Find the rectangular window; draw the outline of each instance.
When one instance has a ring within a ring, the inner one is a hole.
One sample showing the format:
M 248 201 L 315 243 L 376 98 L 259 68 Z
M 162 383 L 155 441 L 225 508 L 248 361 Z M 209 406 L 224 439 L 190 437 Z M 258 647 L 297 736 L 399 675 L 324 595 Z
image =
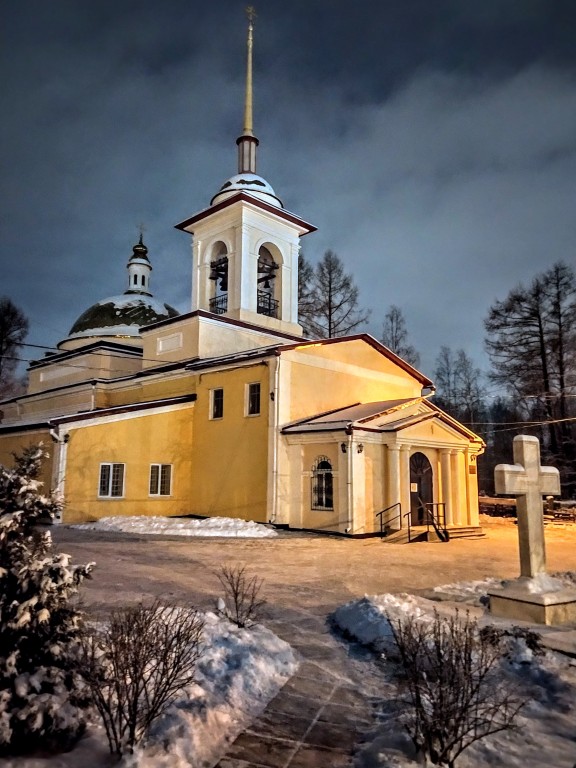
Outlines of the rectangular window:
M 154 495 L 169 496 L 171 493 L 171 483 L 172 465 L 168 464 L 152 464 L 150 467 L 150 475 L 149 494 Z
M 223 418 L 224 402 L 224 390 L 220 388 L 211 390 L 211 419 L 218 419 Z
M 122 497 L 124 494 L 124 484 L 125 464 L 119 463 L 105 463 L 100 465 L 99 493 L 99 497 Z
M 261 387 L 260 383 L 250 383 L 247 388 L 247 404 L 246 411 L 247 415 L 260 415 L 260 407 Z

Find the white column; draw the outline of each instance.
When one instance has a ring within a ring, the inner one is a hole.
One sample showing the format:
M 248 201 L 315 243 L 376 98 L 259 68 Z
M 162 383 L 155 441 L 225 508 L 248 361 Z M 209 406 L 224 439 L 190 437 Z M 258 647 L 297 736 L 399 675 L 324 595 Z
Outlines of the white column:
M 241 310 L 246 309 L 255 312 L 257 311 L 257 264 L 258 256 L 252 252 L 251 244 L 250 229 L 248 225 L 243 224 L 241 228 L 241 251 L 236 255 L 237 265 L 240 273 L 238 277 L 239 291 L 239 302 L 237 308 Z
M 451 497 L 452 495 L 451 466 L 450 449 L 441 449 L 441 476 L 442 498 L 438 500 L 445 503 L 445 519 L 446 525 L 451 525 L 453 522 Z
M 386 502 L 385 506 L 388 507 L 401 501 L 400 472 L 400 448 L 396 445 L 386 446 L 386 461 L 387 473 L 386 482 L 387 486 L 386 493 Z M 391 519 L 401 511 L 397 508 L 388 512 L 386 518 Z M 397 523 L 399 528 L 403 525 L 401 520 Z
M 410 457 L 411 445 L 402 445 L 400 448 L 400 490 L 402 510 L 403 525 L 406 525 L 407 518 L 404 516 L 411 512 L 410 472 Z
M 464 484 L 463 481 L 463 473 L 464 469 L 462 460 L 463 456 L 462 450 L 458 449 L 454 449 L 451 453 L 453 487 L 452 500 L 452 513 L 453 523 L 457 525 L 467 525 L 467 513 L 463 491 Z
M 202 272 L 200 267 L 201 247 L 201 241 L 194 237 L 192 241 L 192 262 L 191 310 L 194 311 L 207 308 L 205 302 L 207 294 L 207 288 L 202 278 Z

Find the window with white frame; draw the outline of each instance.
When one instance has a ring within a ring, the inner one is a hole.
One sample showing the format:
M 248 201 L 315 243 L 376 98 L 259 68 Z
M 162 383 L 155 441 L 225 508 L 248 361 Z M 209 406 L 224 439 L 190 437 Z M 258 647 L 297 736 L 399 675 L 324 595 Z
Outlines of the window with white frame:
M 247 385 L 246 392 L 246 415 L 251 416 L 259 415 L 261 411 L 261 387 L 260 383 L 251 383 Z
M 313 466 L 312 481 L 311 506 L 313 510 L 334 510 L 333 489 L 333 469 L 330 460 L 325 456 L 319 456 Z
M 161 496 L 169 496 L 171 492 L 172 464 L 151 464 L 150 471 L 149 494 L 152 496 L 160 495 Z
M 210 395 L 211 395 L 210 400 L 211 400 L 210 407 L 210 419 L 219 419 L 223 418 L 224 404 L 224 390 L 221 388 L 216 388 L 211 390 Z
M 121 463 L 102 463 L 100 466 L 99 491 L 99 497 L 122 497 L 124 493 L 125 464 Z

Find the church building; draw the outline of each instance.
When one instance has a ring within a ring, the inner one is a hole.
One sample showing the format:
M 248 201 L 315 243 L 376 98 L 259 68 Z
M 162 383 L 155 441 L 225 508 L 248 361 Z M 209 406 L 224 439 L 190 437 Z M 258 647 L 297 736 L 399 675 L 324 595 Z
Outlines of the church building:
M 50 452 L 44 482 L 64 495 L 63 523 L 76 523 L 113 515 L 186 515 L 235 517 L 292 528 L 360 535 L 404 529 L 433 515 L 451 530 L 478 526 L 477 458 L 484 446 L 480 438 L 430 402 L 434 383 L 368 334 L 318 340 L 305 339 L 298 321 L 298 257 L 301 239 L 316 228 L 286 208 L 269 183 L 255 172 L 258 143 L 252 124 L 252 22 L 249 26 L 244 130 L 238 140 L 238 171 L 212 196 L 209 206 L 176 226 L 192 240 L 192 309 L 184 315 L 151 296 L 152 263 L 141 235 L 128 262 L 128 287 L 123 294 L 99 301 L 83 313 L 54 352 L 30 364 L 27 394 L 0 402 L 0 463 L 11 463 L 11 453 L 41 440 Z

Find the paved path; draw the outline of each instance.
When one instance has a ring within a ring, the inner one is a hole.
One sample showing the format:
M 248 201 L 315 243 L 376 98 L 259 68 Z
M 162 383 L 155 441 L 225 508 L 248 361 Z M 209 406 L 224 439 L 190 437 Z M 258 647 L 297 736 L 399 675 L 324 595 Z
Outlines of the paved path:
M 264 594 L 271 611 L 264 623 L 299 651 L 303 659 L 301 667 L 255 723 L 233 743 L 217 768 L 339 768 L 353 764 L 351 753 L 372 721 L 373 703 L 386 697 L 387 685 L 373 657 L 356 646 L 341 641 L 328 629 L 327 618 L 336 607 L 366 593 L 425 591 L 435 585 L 486 576 L 513 577 L 518 574 L 517 530 L 508 520 L 491 522 L 486 539 L 405 545 L 385 544 L 372 539 L 351 541 L 330 537 L 300 537 L 289 535 L 275 539 L 249 540 L 176 540 L 109 534 L 61 528 L 54 533 L 59 546 L 78 562 L 97 561 L 96 577 L 84 585 L 84 599 L 93 613 L 107 616 L 111 606 L 135 603 L 151 595 L 160 595 L 205 609 L 213 609 L 215 596 L 222 592 L 215 572 L 221 563 L 242 563 L 264 580 Z M 575 531 L 546 531 L 549 570 L 574 570 Z
M 330 631 L 325 616 L 293 611 L 289 616 L 284 609 L 281 617 L 264 621 L 269 628 L 292 645 L 303 657 L 297 672 L 249 729 L 238 737 L 225 756 L 218 764 L 218 768 L 343 768 L 352 765 L 352 752 L 366 730 L 372 725 L 374 704 L 383 693 L 376 664 L 372 656 L 357 646 L 343 642 Z

